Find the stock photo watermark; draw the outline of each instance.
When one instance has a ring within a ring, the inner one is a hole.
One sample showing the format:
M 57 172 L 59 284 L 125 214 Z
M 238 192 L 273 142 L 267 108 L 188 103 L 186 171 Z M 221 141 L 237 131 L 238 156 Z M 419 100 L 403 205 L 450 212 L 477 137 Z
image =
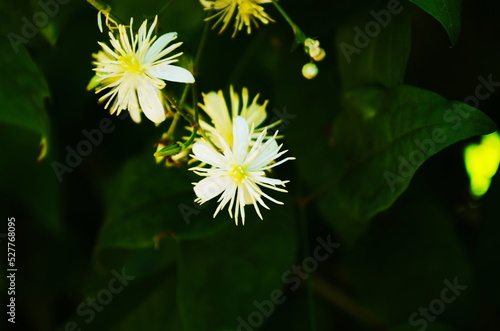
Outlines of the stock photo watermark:
M 373 38 L 375 38 L 379 35 L 383 28 L 387 27 L 391 22 L 393 16 L 401 13 L 404 9 L 399 0 L 390 0 L 387 4 L 387 9 L 383 9 L 377 12 L 371 9 L 370 14 L 374 19 L 366 23 L 364 27 L 364 32 L 359 26 L 355 26 L 353 30 L 356 32 L 353 41 L 354 46 L 345 42 L 341 42 L 339 46 L 348 64 L 352 61 L 351 57 L 355 54 L 360 54 L 364 48 L 369 46 Z
M 383 175 L 391 191 L 394 192 L 397 184 L 401 184 L 408 180 L 421 164 L 436 151 L 436 147 L 446 142 L 448 138 L 443 129 L 439 128 L 434 128 L 429 137 L 423 140 L 414 139 L 415 149 L 406 155 L 399 155 L 397 158 L 399 162 L 397 168 L 397 172 L 385 171 Z M 479 108 L 479 102 L 488 99 L 495 91 L 497 87 L 500 87 L 500 83 L 493 80 L 492 74 L 488 74 L 487 79 L 480 75 L 478 78 L 479 83 L 475 89 L 475 94 L 467 96 L 462 102 L 474 108 Z M 443 114 L 443 122 L 451 125 L 452 130 L 458 130 L 462 125 L 463 121 L 468 119 L 470 115 L 468 111 L 464 110 L 460 104 L 456 103 L 452 108 L 446 110 Z
M 129 285 L 129 281 L 135 280 L 135 276 L 126 274 L 125 268 L 122 268 L 120 273 L 113 269 L 111 273 L 113 276 L 108 283 L 108 287 L 102 289 L 97 292 L 95 297 L 88 297 L 77 306 L 76 311 L 77 315 L 82 318 L 87 325 L 93 321 L 97 313 L 102 312 L 112 301 L 115 295 L 120 293 Z M 82 331 L 78 323 L 74 321 L 66 322 L 65 331 Z
M 16 240 L 16 221 L 15 217 L 8 217 L 7 220 L 8 233 L 7 234 L 7 270 L 6 268 L 7 274 L 8 286 L 7 290 L 8 300 L 7 308 L 8 322 L 15 324 L 16 312 L 16 275 L 17 271 L 16 254 L 15 242 Z
M 452 284 L 447 278 L 443 282 L 445 286 L 441 292 L 440 297 L 433 300 L 429 302 L 428 306 L 424 307 L 419 307 L 418 312 L 415 312 L 410 315 L 408 321 L 410 325 L 415 327 L 420 326 L 418 331 L 426 330 L 429 322 L 434 322 L 438 316 L 442 314 L 445 311 L 446 305 L 452 303 L 460 296 L 461 292 L 469 287 L 465 285 L 460 285 L 458 282 L 458 277 L 455 277 Z
M 308 279 L 312 273 L 316 271 L 320 262 L 324 262 L 333 254 L 335 249 L 341 246 L 341 244 L 331 241 L 331 235 L 327 235 L 326 241 L 319 236 L 316 240 L 318 244 L 314 249 L 312 255 L 303 259 L 300 265 L 294 265 L 283 273 L 281 279 L 284 284 L 289 285 L 292 292 L 297 290 L 300 286 L 302 282 Z M 251 312 L 244 318 L 240 316 L 237 319 L 238 325 L 236 331 L 252 331 L 259 328 L 264 322 L 265 318 L 269 317 L 273 314 L 275 307 L 285 302 L 287 299 L 284 293 L 281 289 L 274 289 L 269 294 L 268 298 L 259 301 L 255 299 L 252 303 L 256 309 Z
M 110 118 L 101 118 L 98 128 L 87 130 L 85 129 L 81 131 L 84 137 L 83 139 L 78 142 L 74 148 L 68 145 L 67 145 L 65 149 L 67 153 L 65 157 L 65 163 L 61 163 L 56 161 L 52 161 L 52 167 L 59 181 L 62 182 L 64 173 L 72 173 L 74 169 L 80 165 L 84 157 L 88 156 L 93 152 L 94 148 L 98 146 L 103 142 L 105 134 L 110 134 L 117 128 Z M 118 117 L 122 120 L 128 117 L 128 112 L 124 112 Z
M 26 44 L 39 33 L 39 31 L 47 26 L 52 18 L 58 14 L 60 9 L 60 5 L 68 4 L 71 0 L 41 0 L 36 3 L 41 7 L 41 10 L 35 12 L 30 20 L 26 15 L 21 18 L 23 24 L 20 33 L 20 35 L 10 31 L 7 36 L 15 53 L 19 53 L 19 46 L 22 44 Z

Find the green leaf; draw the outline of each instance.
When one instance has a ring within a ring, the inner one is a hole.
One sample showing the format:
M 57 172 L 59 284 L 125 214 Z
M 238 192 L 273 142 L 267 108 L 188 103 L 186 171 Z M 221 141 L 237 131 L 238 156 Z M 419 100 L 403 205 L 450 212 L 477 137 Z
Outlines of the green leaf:
M 452 45 L 455 45 L 459 36 L 461 28 L 461 12 L 462 0 L 410 0 L 422 9 L 439 21 L 448 33 Z
M 386 8 L 364 9 L 361 14 L 340 27 L 337 32 L 336 43 L 339 49 L 338 61 L 340 73 L 342 77 L 342 84 L 344 89 L 349 89 L 370 86 L 381 86 L 391 87 L 403 82 L 411 47 L 411 11 L 401 6 L 395 11 L 398 13 L 390 15 L 382 24 L 377 21 L 374 13 L 382 11 L 389 13 Z
M 23 205 L 30 216 L 41 224 L 54 235 L 59 236 L 66 234 L 66 227 L 62 221 L 61 187 L 51 165 L 53 157 L 50 153 L 44 161 L 37 163 L 37 159 L 40 155 L 39 134 L 26 128 L 22 128 L 0 123 L 0 141 L 9 143 L 0 143 L 0 155 L 8 157 L 0 157 L 0 185 L 2 189 L 2 201 Z
M 177 282 L 174 275 L 170 275 L 169 277 L 162 280 L 157 283 L 157 287 L 146 297 L 128 314 L 123 316 L 123 320 L 119 322 L 116 326 L 112 328 L 112 331 L 134 331 L 142 329 L 146 326 L 148 331 L 172 330 L 179 331 L 183 330 L 178 310 L 175 299 Z
M 495 124 L 484 114 L 478 110 L 460 102 L 449 101 L 434 93 L 410 86 L 403 85 L 392 89 L 371 88 L 356 90 L 346 93 L 344 111 L 335 121 L 333 132 L 334 147 L 330 151 L 334 156 L 329 160 L 342 161 L 342 169 L 334 173 L 329 181 L 325 181 L 329 187 L 320 199 L 320 207 L 331 224 L 344 235 L 352 239 L 362 232 L 368 220 L 378 212 L 389 207 L 408 186 L 417 169 L 430 157 L 439 151 L 461 140 L 477 135 L 487 134 L 495 130 Z
M 17 54 L 9 42 L 8 38 L 1 38 L 0 43 L 0 60 L 2 64 L 2 75 L 0 75 L 0 102 L 2 105 L 2 110 L 0 113 L 0 122 L 30 130 L 41 135 L 40 140 L 48 137 L 49 125 L 48 120 L 43 101 L 49 94 L 48 86 L 41 72 L 31 58 L 23 45 L 18 46 L 18 50 Z
M 57 328 L 57 331 L 65 331 L 71 329 L 71 325 L 76 325 L 82 330 L 90 329 L 95 330 L 137 330 L 140 322 L 148 330 L 183 330 L 178 327 L 179 319 L 175 301 L 175 268 L 171 266 L 146 277 L 142 277 L 129 271 L 128 266 L 122 266 L 112 272 L 108 272 L 93 279 L 93 288 L 82 293 L 80 306 L 75 306 L 75 313 Z M 105 305 L 97 298 L 103 290 L 110 291 L 110 286 L 121 288 L 111 292 L 111 300 Z M 125 284 L 119 280 L 114 284 L 110 285 L 110 281 L 117 278 L 116 274 L 124 273 L 128 278 Z M 90 300 L 94 299 L 97 306 L 93 305 Z M 92 310 L 95 315 L 90 315 Z M 159 319 L 154 320 L 152 316 Z
M 175 168 L 167 168 L 162 165 L 155 164 L 152 151 L 151 154 L 140 155 L 127 162 L 109 187 L 106 203 L 107 211 L 97 245 L 98 249 L 109 248 L 142 248 L 154 246 L 155 242 L 154 237 L 159 239 L 163 236 L 171 236 L 178 239 L 193 238 L 198 238 L 210 235 L 233 222 L 223 215 L 213 220 L 212 215 L 206 208 L 210 203 L 200 206 L 193 202 L 195 197 L 191 183 L 200 179 L 186 170 Z
M 279 291 L 284 287 L 283 274 L 291 268 L 296 252 L 296 237 L 295 222 L 291 209 L 291 201 L 285 201 L 285 207 L 271 206 L 271 211 L 263 213 L 264 220 L 260 220 L 252 214 L 246 219 L 245 226 L 231 226 L 209 238 L 193 241 L 184 241 L 180 243 L 178 266 L 179 274 L 178 300 L 184 327 L 188 330 L 202 331 L 207 330 L 235 330 L 239 323 L 239 316 L 245 321 L 251 312 L 258 310 L 253 301 L 261 302 L 269 299 L 274 290 Z
M 372 223 L 370 230 L 365 237 L 346 254 L 346 262 L 358 299 L 362 305 L 388 325 L 394 325 L 400 321 L 409 326 L 409 318 L 413 313 L 411 329 L 416 330 L 416 322 L 425 318 L 419 314 L 419 307 L 428 307 L 434 299 L 442 299 L 442 290 L 447 287 L 447 282 L 460 284 L 459 293 L 454 300 L 445 304 L 445 311 L 436 318 L 436 322 L 446 323 L 450 321 L 457 326 L 469 325 L 471 315 L 467 313 L 477 305 L 473 299 L 475 282 L 473 269 L 466 251 L 457 233 L 454 222 L 449 212 L 443 206 L 443 200 L 426 181 L 422 180 L 415 183 L 398 201 L 390 210 L 377 217 L 377 222 Z M 388 305 L 387 302 L 397 302 L 397 305 Z M 434 305 L 429 312 L 435 311 L 437 305 Z M 405 330 L 396 327 L 394 330 Z M 461 286 L 468 287 L 460 290 Z

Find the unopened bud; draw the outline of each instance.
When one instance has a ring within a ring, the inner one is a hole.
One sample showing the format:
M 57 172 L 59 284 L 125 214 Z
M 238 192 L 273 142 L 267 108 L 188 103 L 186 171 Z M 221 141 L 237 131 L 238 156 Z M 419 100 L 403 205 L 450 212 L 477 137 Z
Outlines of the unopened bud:
M 318 73 L 318 69 L 316 65 L 313 63 L 308 63 L 304 65 L 302 69 L 302 73 L 305 78 L 310 79 L 314 78 Z
M 322 61 L 326 55 L 326 51 L 325 53 L 324 49 L 320 48 L 318 54 L 314 56 L 312 56 L 312 59 L 315 61 Z
M 320 46 L 320 42 L 316 40 L 309 38 L 307 38 L 304 42 L 304 46 L 306 53 L 308 53 L 311 58 L 318 56 L 321 50 Z

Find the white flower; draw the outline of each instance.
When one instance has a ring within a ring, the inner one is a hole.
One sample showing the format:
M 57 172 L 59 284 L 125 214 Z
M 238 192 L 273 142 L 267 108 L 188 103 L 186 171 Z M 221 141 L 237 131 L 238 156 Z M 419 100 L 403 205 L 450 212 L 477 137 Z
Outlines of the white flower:
M 128 33 L 126 26 L 118 24 L 118 38 L 110 30 L 109 35 L 112 48 L 104 43 L 98 42 L 103 49 L 94 55 L 96 68 L 96 74 L 87 87 L 88 90 L 96 88 L 96 93 L 109 89 L 98 101 L 107 100 L 105 110 L 110 106 L 110 114 L 118 113 L 127 108 L 133 120 L 138 123 L 141 121 L 141 110 L 153 123 L 159 123 L 165 120 L 164 98 L 160 90 L 166 86 L 164 80 L 186 83 L 194 83 L 194 76 L 186 69 L 172 65 L 182 53 L 178 53 L 165 58 L 165 56 L 180 46 L 182 41 L 166 47 L 178 35 L 174 32 L 165 34 L 159 37 L 152 35 L 157 22 L 157 16 L 147 31 L 147 20 L 142 23 L 137 34 L 134 34 L 132 27 L 133 19 L 130 23 L 130 32 Z
M 288 151 L 280 151 L 282 145 L 278 146 L 275 138 L 277 134 L 265 141 L 266 135 L 266 130 L 261 132 L 256 141 L 252 141 L 252 133 L 245 118 L 239 116 L 234 119 L 233 126 L 233 139 L 231 148 L 220 136 L 222 154 L 201 138 L 192 146 L 193 158 L 211 166 L 211 168 L 197 167 L 189 169 L 201 176 L 207 177 L 195 184 L 194 189 L 197 196 L 196 202 L 203 203 L 215 197 L 220 195 L 219 204 L 215 212 L 214 217 L 229 203 L 228 212 L 233 219 L 233 206 L 236 226 L 240 215 L 244 226 L 245 218 L 245 212 L 244 208 L 246 204 L 253 204 L 258 216 L 262 219 L 259 205 L 269 210 L 269 208 L 264 201 L 263 197 L 277 204 L 283 204 L 262 191 L 261 187 L 269 188 L 276 191 L 287 192 L 286 190 L 277 186 L 284 186 L 289 182 L 266 177 L 266 171 L 287 161 L 295 159 L 291 156 L 276 162 L 276 160 Z
M 203 98 L 203 104 L 199 102 L 199 105 L 211 119 L 213 126 L 204 121 L 200 121 L 201 128 L 208 133 L 210 139 L 218 146 L 220 146 L 218 136 L 220 136 L 225 140 L 226 144 L 231 145 L 233 140 L 233 119 L 240 115 L 248 121 L 249 126 L 254 128 L 254 139 L 265 128 L 258 128 L 265 120 L 267 116 L 266 110 L 267 100 L 262 104 L 258 103 L 259 93 L 255 96 L 249 105 L 249 94 L 248 89 L 244 87 L 241 94 L 241 105 L 239 95 L 235 93 L 233 87 L 230 85 L 230 91 L 231 111 L 229 111 L 222 89 L 217 92 L 212 91 L 206 94 L 202 94 Z M 214 134 L 215 131 L 219 134 Z M 273 124 L 267 127 L 273 126 Z

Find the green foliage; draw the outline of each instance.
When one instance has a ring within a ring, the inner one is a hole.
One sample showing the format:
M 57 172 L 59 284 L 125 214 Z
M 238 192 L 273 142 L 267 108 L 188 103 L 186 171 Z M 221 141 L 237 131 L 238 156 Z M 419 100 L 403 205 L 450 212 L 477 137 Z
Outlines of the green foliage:
M 160 241 L 163 236 L 171 236 L 178 239 L 193 239 L 211 235 L 233 221 L 221 215 L 224 220 L 215 222 L 215 220 L 197 217 L 206 206 L 201 206 L 192 202 L 194 196 L 191 183 L 194 179 L 186 171 L 175 168 L 167 169 L 163 165 L 156 164 L 152 155 L 141 155 L 125 164 L 109 188 L 107 196 L 107 212 L 97 245 L 97 249 L 114 248 L 142 248 L 154 246 L 156 235 Z
M 455 45 L 459 37 L 460 32 L 461 28 L 461 14 L 462 0 L 442 0 L 438 1 L 428 0 L 409 0 L 431 15 L 440 22 L 448 34 L 452 44 Z
M 500 16 L 500 6 L 480 4 L 456 0 L 364 1 L 280 1 L 294 28 L 271 3 L 261 4 L 275 22 L 254 27 L 248 36 L 245 27 L 232 39 L 234 16 L 223 34 L 211 29 L 203 39 L 204 18 L 215 13 L 204 10 L 199 1 L 109 1 L 113 15 L 128 23 L 133 16 L 135 29 L 146 19 L 159 18 L 158 34 L 176 30 L 183 53 L 177 64 L 192 69 L 201 40 L 206 42 L 195 71 L 196 82 L 185 101 L 185 111 L 192 111 L 205 93 L 222 89 L 228 101 L 229 84 L 238 92 L 248 86 L 251 98 L 259 93 L 259 104 L 268 99 L 266 125 L 281 120 L 276 126 L 288 155 L 297 158 L 270 171 L 269 176 L 289 181 L 286 193 L 264 191 L 284 204 L 269 203 L 261 221 L 249 204 L 245 224 L 236 226 L 225 207 L 214 219 L 217 198 L 199 206 L 192 186 L 202 178 L 188 170 L 194 163 L 167 167 L 154 161 L 157 144 L 172 122 L 172 116 L 156 127 L 145 119 L 138 125 L 129 118 L 110 116 L 86 85 L 93 75 L 90 55 L 98 50 L 97 40 L 107 42 L 107 34 L 97 31 L 95 10 L 87 1 L 60 3 L 56 13 L 27 38 L 24 26 L 46 10 L 39 0 L 1 1 L 0 80 L 0 215 L 18 221 L 16 249 L 20 271 L 17 281 L 17 326 L 24 330 L 68 330 L 68 323 L 75 322 L 81 330 L 172 330 L 181 331 L 244 330 L 239 321 L 261 320 L 252 330 L 417 330 L 410 317 L 424 306 L 434 311 L 447 281 L 456 280 L 467 288 L 428 323 L 427 330 L 462 330 L 494 328 L 498 309 L 500 262 L 497 255 L 499 180 L 494 176 L 489 192 L 479 201 L 468 195 L 468 183 L 462 160 L 463 145 L 497 129 L 499 76 L 496 17 Z M 88 153 L 81 153 L 82 142 L 91 143 L 85 133 L 98 128 L 104 118 L 114 125 Z M 115 275 L 123 269 L 133 279 L 107 303 L 101 303 Z M 318 40 L 326 52 L 325 60 L 313 61 L 300 43 L 307 38 Z M 342 246 L 322 261 L 317 257 L 317 237 L 328 237 Z M 439 39 L 440 26 L 425 26 L 415 4 L 442 24 L 455 48 Z M 82 158 L 59 181 L 53 162 L 66 163 L 70 148 Z M 258 306 L 278 291 L 285 298 L 266 315 Z M 167 145 L 184 139 L 190 124 L 181 118 Z M 167 81 L 165 91 L 178 104 L 185 85 Z M 305 63 L 314 63 L 319 71 L 315 79 L 307 80 L 300 73 Z M 0 291 L 7 294 L 6 270 L 0 269 Z M 462 13 L 470 22 L 458 43 Z M 5 227 L 0 229 L 0 249 L 6 249 Z M 477 85 L 477 76 L 488 77 L 491 86 Z M 466 94 L 479 99 L 478 109 L 471 106 Z M 96 313 L 88 322 L 81 307 Z M 12 43 L 12 33 L 24 38 L 17 46 Z M 302 279 L 295 287 L 286 274 Z M 96 298 L 99 309 L 91 306 L 88 298 Z M 433 56 L 426 62 L 422 52 Z M 4 317 L 0 329 L 7 329 Z
M 234 330 L 238 324 L 237 318 L 240 317 L 245 320 L 249 314 L 258 309 L 253 302 L 267 300 L 275 289 L 280 290 L 283 286 L 282 275 L 293 264 L 297 242 L 293 214 L 290 208 L 277 207 L 265 213 L 263 222 L 256 217 L 248 218 L 246 226 L 237 228 L 229 227 L 209 238 L 192 241 L 184 241 L 179 244 L 179 278 L 178 299 L 184 324 L 187 330 Z
M 411 9 L 401 6 L 396 14 L 388 17 L 386 27 L 379 25 L 379 32 L 375 37 L 371 37 L 367 30 L 367 22 L 377 22 L 368 10 L 352 18 L 338 29 L 336 37 L 336 44 L 340 47 L 338 56 L 339 70 L 342 77 L 342 87 L 346 90 L 360 87 L 381 85 L 387 87 L 391 87 L 403 83 L 404 76 L 411 47 Z
M 30 57 L 23 45 L 19 46 L 19 53 L 15 52 L 7 38 L 2 38 L 0 42 L 0 60 L 2 63 L 2 75 L 0 75 L 0 83 L 2 87 L 0 91 L 0 101 L 4 108 L 0 115 L 0 123 L 11 125 L 26 129 L 34 132 L 39 135 L 39 142 L 43 138 L 48 138 L 49 132 L 49 127 L 48 120 L 44 105 L 44 99 L 49 97 L 49 92 L 47 84 L 41 72 Z
M 319 201 L 321 210 L 334 227 L 348 238 L 355 238 L 365 227 L 367 223 L 376 213 L 389 207 L 408 186 L 412 177 L 425 160 L 441 150 L 461 140 L 477 135 L 491 133 L 497 127 L 488 117 L 476 109 L 459 102 L 451 102 L 433 93 L 410 86 L 402 85 L 392 89 L 379 89 L 375 88 L 355 90 L 345 93 L 345 110 L 335 120 L 332 136 L 335 143 L 330 153 L 337 153 L 342 161 L 343 167 L 340 172 L 332 174 L 329 188 Z

